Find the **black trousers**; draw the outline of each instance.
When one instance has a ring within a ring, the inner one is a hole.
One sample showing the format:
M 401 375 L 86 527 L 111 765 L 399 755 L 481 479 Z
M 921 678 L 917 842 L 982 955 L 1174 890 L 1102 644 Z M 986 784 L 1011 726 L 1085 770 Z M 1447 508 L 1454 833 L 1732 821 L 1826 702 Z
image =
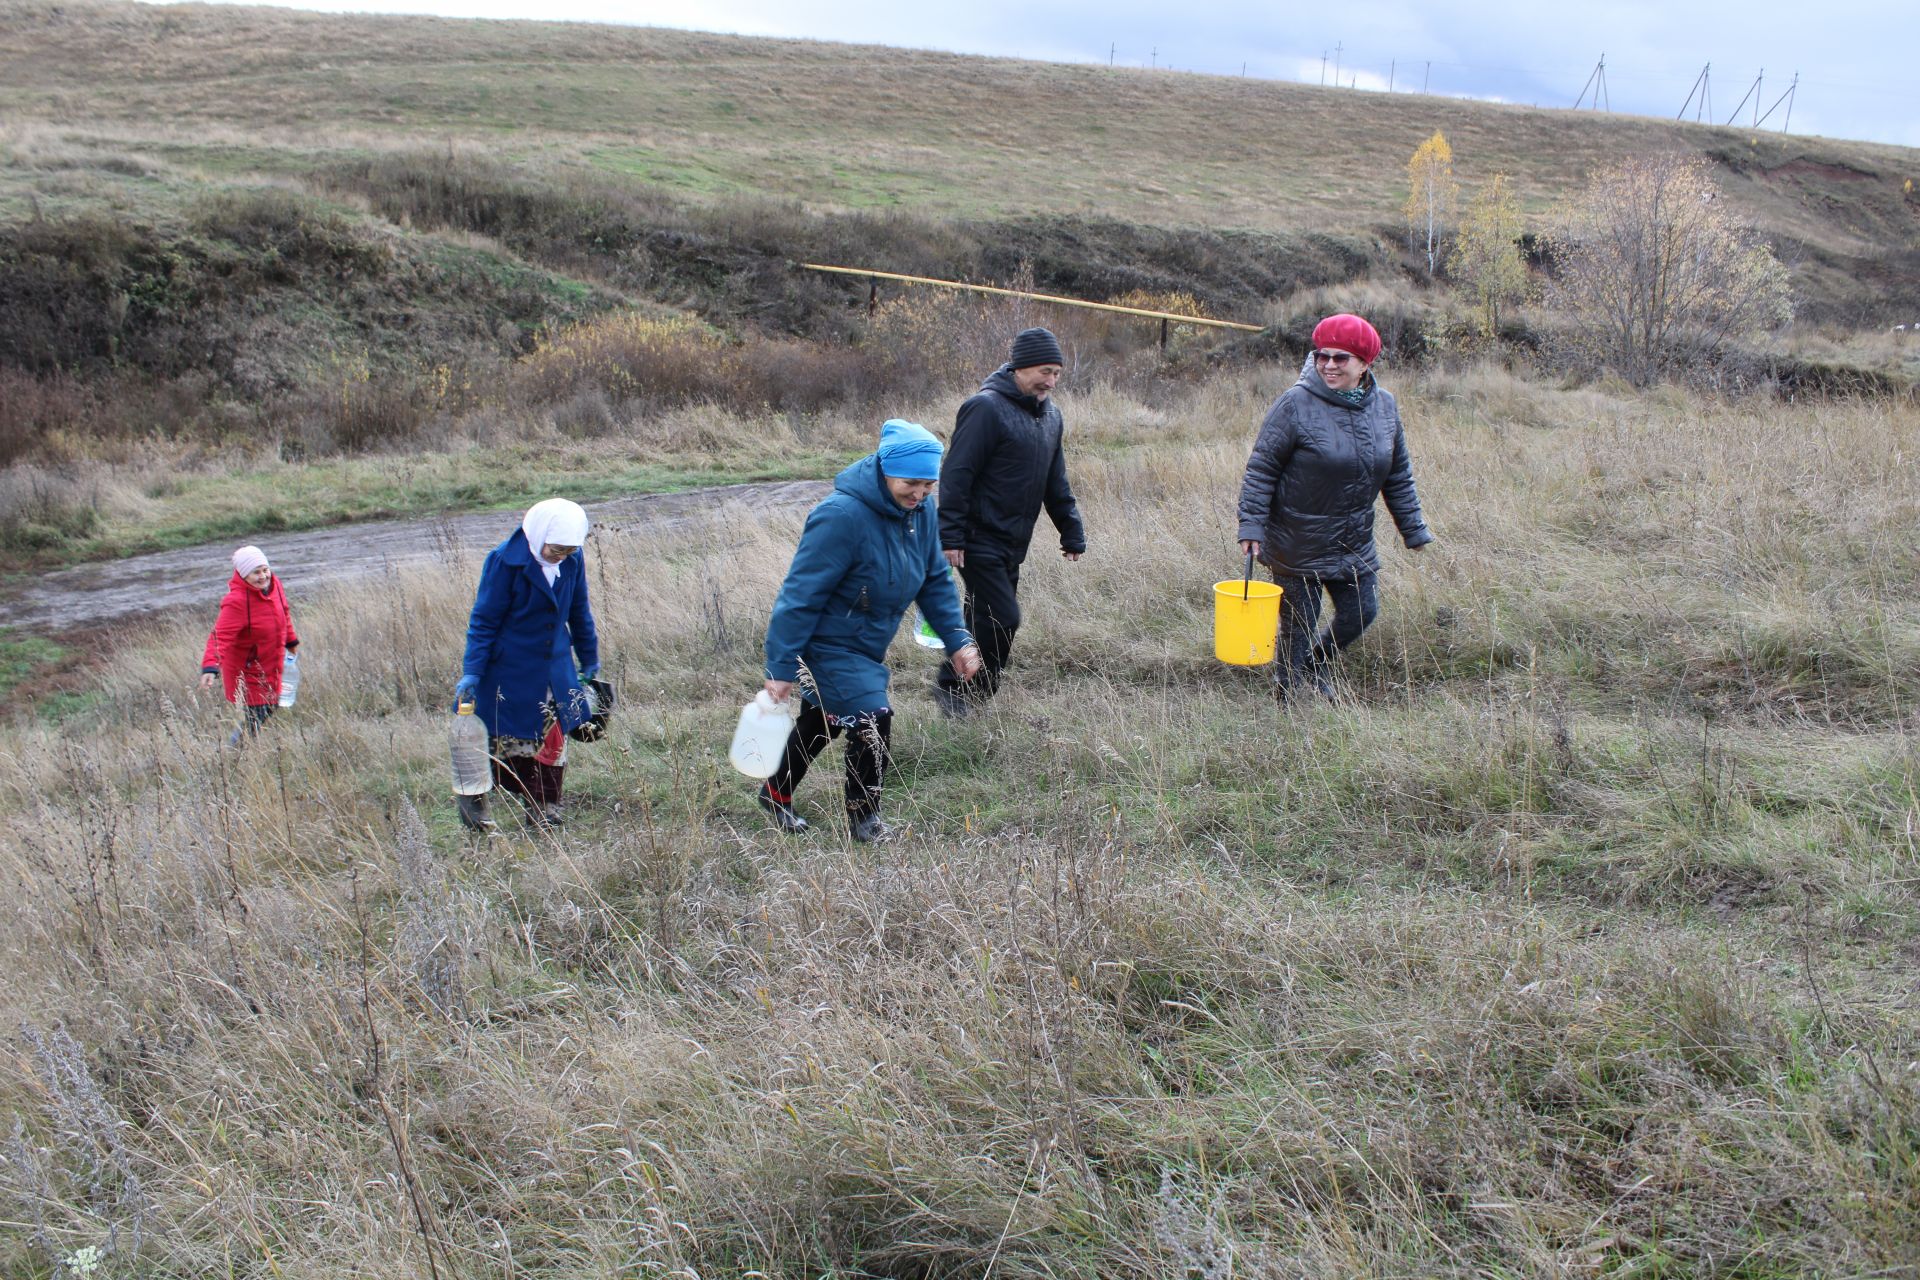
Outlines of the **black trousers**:
M 987 698 L 996 692 L 1022 616 L 1017 598 L 1020 565 L 970 554 L 958 571 L 964 586 L 964 612 L 966 625 L 975 639 L 982 658 L 982 671 L 971 682 L 960 679 L 950 659 L 943 664 L 936 681 L 941 688 L 957 692 L 964 690 L 974 697 Z
M 1323 668 L 1342 650 L 1357 641 L 1378 615 L 1377 575 L 1370 572 L 1335 578 L 1286 575 L 1274 572 L 1274 579 L 1282 588 L 1275 681 L 1287 688 L 1304 679 L 1323 674 Z M 1323 595 L 1332 601 L 1335 614 L 1325 632 L 1317 627 L 1323 604 Z
M 845 806 L 851 820 L 856 822 L 879 811 L 884 775 L 889 764 L 891 711 L 864 713 L 830 721 L 820 706 L 806 703 L 787 742 L 780 765 L 766 785 L 774 799 L 790 805 L 794 791 L 816 757 L 841 733 L 847 734 Z

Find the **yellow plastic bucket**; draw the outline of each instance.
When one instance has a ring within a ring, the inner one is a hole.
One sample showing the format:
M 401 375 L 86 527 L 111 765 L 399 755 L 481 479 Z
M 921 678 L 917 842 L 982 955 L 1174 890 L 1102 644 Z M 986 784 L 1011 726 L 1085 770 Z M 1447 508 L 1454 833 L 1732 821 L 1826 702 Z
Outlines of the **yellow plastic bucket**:
M 1215 655 L 1221 662 L 1233 665 L 1260 665 L 1273 661 L 1282 590 L 1279 584 L 1239 579 L 1216 582 L 1214 589 L 1215 617 Z

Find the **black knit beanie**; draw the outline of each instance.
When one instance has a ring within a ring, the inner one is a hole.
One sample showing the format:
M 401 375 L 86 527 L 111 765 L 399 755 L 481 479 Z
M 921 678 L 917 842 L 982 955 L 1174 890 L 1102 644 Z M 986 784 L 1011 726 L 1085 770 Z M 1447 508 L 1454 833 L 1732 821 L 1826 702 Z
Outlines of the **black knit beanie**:
M 1023 330 L 1014 339 L 1011 346 L 1009 361 L 1010 367 L 1016 370 L 1045 364 L 1064 365 L 1063 351 L 1053 333 L 1042 326 Z

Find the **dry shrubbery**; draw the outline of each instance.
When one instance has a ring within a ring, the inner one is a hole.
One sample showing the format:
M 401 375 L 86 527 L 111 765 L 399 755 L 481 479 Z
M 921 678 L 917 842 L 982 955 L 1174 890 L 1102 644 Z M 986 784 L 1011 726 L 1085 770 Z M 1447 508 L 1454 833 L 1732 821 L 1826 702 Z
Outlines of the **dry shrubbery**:
M 511 372 L 509 396 L 529 408 L 569 401 L 588 391 L 604 397 L 618 415 L 636 416 L 676 405 L 710 403 L 738 410 L 810 413 L 873 402 L 894 393 L 871 354 L 858 349 L 824 348 L 812 343 L 752 336 L 735 343 L 703 325 L 677 317 L 660 318 L 621 312 L 560 330 L 542 339 L 534 351 Z
M 1758 232 L 1733 214 L 1704 157 L 1670 154 L 1630 160 L 1594 176 L 1585 190 L 1563 202 L 1548 242 L 1553 264 L 1547 300 L 1571 318 L 1563 340 L 1574 359 L 1611 371 L 1642 388 L 1685 369 L 1710 370 L 1746 338 L 1783 327 L 1792 317 L 1789 276 Z
M 575 749 L 565 836 L 465 844 L 445 798 L 443 715 L 480 546 L 346 590 L 294 591 L 305 638 L 302 702 L 245 753 L 218 751 L 228 711 L 184 702 L 207 619 L 167 623 L 117 654 L 101 711 L 58 730 L 23 724 L 0 745 L 1 1015 L 17 1050 L 0 1101 L 18 1119 L 0 1157 L 0 1271 L 44 1274 L 88 1246 L 125 1274 L 206 1275 L 229 1267 L 373 1275 L 525 1273 L 1014 1275 L 1898 1274 L 1920 1248 L 1920 1031 L 1905 1004 L 1920 816 L 1913 492 L 1883 462 L 1915 444 L 1911 409 L 1553 390 L 1487 367 L 1396 380 L 1437 545 L 1387 556 L 1381 624 L 1343 664 L 1343 701 L 1276 711 L 1256 674 L 1223 670 L 1207 655 L 1208 584 L 1236 567 L 1230 513 L 1241 462 L 1282 367 L 1219 378 L 1160 408 L 1105 387 L 1067 404 L 1093 551 L 1076 565 L 1036 554 L 1023 584 L 1030 611 L 1007 690 L 987 716 L 946 723 L 923 700 L 934 662 L 904 640 L 896 655 L 895 845 L 853 850 L 838 833 L 833 755 L 801 791 L 809 839 L 773 834 L 721 757 L 799 521 L 738 507 L 674 531 L 597 530 L 588 553 L 606 660 L 625 702 L 608 743 Z

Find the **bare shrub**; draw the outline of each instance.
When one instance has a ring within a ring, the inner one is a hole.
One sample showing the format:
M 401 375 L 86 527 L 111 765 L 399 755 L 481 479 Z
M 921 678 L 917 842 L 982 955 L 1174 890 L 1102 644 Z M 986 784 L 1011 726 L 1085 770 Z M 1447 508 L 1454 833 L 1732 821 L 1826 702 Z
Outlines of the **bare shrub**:
M 84 427 L 92 415 L 92 398 L 87 389 L 62 372 L 41 377 L 0 365 L 0 467 L 8 467 L 19 461 L 44 461 L 48 452 L 59 447 L 56 442 L 61 433 Z
M 153 1206 L 125 1137 L 130 1126 L 102 1090 L 84 1049 L 63 1026 L 46 1033 L 29 1024 L 20 1032 L 31 1053 L 52 1133 L 49 1146 L 37 1149 L 30 1145 L 24 1127 L 16 1124 L 11 1155 L 22 1167 L 13 1172 L 16 1194 L 52 1195 L 52 1203 L 104 1221 L 106 1229 L 105 1255 L 138 1255 Z M 35 1204 L 30 1212 L 43 1221 L 48 1204 Z
M 555 429 L 564 435 L 576 438 L 593 438 L 608 435 L 618 428 L 620 421 L 605 389 L 589 386 L 577 390 L 553 404 L 550 413 Z
M 101 495 L 98 481 L 78 479 L 64 471 L 19 464 L 0 472 L 0 535 L 9 545 L 30 550 L 46 550 L 92 536 L 101 525 Z
M 658 318 L 625 311 L 573 325 L 542 338 L 514 372 L 516 394 L 529 403 L 559 402 L 591 405 L 596 394 L 612 407 L 658 408 L 705 402 L 740 409 L 807 413 L 892 398 L 900 389 L 893 376 L 901 366 L 862 350 L 797 340 L 749 336 L 735 344 L 705 326 L 679 317 Z
M 466 961 L 475 944 L 475 924 L 469 904 L 453 891 L 434 851 L 425 826 L 411 801 L 403 797 L 396 820 L 394 849 L 401 890 L 395 941 L 396 958 L 416 989 L 436 1010 L 453 1015 L 466 1004 Z
M 1671 153 L 1628 160 L 1595 176 L 1585 190 L 1561 205 L 1546 241 L 1552 260 L 1546 298 L 1571 320 L 1566 343 L 1574 360 L 1614 371 L 1642 388 L 1695 362 L 1718 362 L 1735 341 L 1785 325 L 1792 313 L 1787 272 L 1755 230 L 1733 214 L 1713 178 L 1710 163 L 1703 157 Z

